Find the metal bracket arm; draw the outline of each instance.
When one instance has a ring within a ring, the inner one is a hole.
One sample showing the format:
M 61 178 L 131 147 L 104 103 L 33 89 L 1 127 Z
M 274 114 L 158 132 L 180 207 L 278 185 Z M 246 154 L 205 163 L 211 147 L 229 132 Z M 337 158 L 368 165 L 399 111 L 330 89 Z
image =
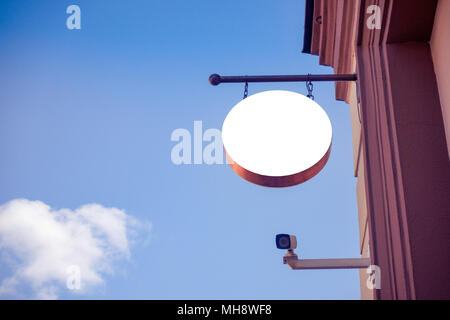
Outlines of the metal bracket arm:
M 297 255 L 287 253 L 283 258 L 283 263 L 288 265 L 291 269 L 296 270 L 321 269 L 355 269 L 368 268 L 370 265 L 370 258 L 353 258 L 331 259 L 298 259 Z
M 274 75 L 252 76 L 221 76 L 217 74 L 213 74 L 209 77 L 209 81 L 211 85 L 216 86 L 222 83 L 230 83 L 271 82 L 306 82 L 313 81 L 317 82 L 330 81 L 357 81 L 357 74 L 339 74 L 303 75 Z

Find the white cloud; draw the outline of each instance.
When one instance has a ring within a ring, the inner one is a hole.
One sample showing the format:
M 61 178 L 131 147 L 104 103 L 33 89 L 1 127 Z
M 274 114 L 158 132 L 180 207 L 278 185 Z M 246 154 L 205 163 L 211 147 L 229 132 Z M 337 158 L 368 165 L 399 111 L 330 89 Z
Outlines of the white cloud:
M 145 231 L 149 231 L 150 224 L 140 222 L 117 208 L 106 208 L 97 204 L 87 204 L 75 210 L 66 209 L 54 210 L 41 201 L 32 201 L 25 199 L 15 199 L 0 206 L 0 257 L 2 265 L 6 264 L 13 274 L 0 281 L 0 295 L 23 297 L 21 289 L 25 287 L 32 290 L 33 298 L 44 299 L 55 299 L 62 290 L 67 290 L 68 268 L 75 265 L 80 269 L 81 292 L 104 283 L 103 275 L 113 273 L 113 263 L 121 259 L 130 259 L 130 250 L 131 234 L 135 234 L 137 228 L 145 227 Z

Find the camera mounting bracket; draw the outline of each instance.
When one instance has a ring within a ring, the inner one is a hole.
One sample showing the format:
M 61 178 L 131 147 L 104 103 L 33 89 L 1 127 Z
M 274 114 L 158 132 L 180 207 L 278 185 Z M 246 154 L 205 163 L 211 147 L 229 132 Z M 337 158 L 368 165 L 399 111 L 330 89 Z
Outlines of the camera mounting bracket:
M 288 265 L 291 269 L 296 270 L 321 269 L 357 269 L 368 268 L 370 265 L 370 258 L 351 258 L 329 259 L 298 259 L 298 256 L 292 251 L 294 250 L 289 250 L 287 254 L 283 258 L 283 263 Z

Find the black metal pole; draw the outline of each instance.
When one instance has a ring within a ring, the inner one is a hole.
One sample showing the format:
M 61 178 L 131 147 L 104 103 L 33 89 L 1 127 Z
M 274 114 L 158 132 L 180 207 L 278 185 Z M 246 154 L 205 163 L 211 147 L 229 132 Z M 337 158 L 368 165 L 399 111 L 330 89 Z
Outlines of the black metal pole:
M 312 81 L 316 82 L 321 81 L 357 81 L 357 74 L 334 74 L 312 75 L 276 75 L 254 76 L 221 76 L 217 74 L 212 74 L 209 78 L 210 84 L 216 86 L 221 83 L 225 83 L 266 82 L 303 82 Z

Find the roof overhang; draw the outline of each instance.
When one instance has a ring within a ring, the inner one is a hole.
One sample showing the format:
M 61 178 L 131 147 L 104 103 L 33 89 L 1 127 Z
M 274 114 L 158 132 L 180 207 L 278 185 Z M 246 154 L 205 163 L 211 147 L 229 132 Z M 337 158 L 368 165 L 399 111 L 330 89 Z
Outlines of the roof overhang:
M 311 46 L 313 27 L 314 2 L 314 0 L 306 0 L 305 16 L 304 29 L 303 49 L 302 52 L 305 53 L 311 54 Z

